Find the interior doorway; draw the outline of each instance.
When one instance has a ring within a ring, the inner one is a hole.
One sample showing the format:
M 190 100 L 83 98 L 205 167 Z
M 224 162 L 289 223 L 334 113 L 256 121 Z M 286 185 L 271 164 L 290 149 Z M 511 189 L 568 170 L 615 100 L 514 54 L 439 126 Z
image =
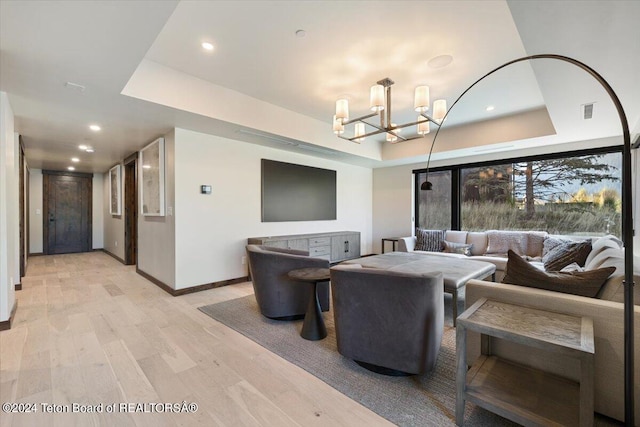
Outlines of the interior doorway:
M 124 206 L 125 228 L 125 264 L 130 265 L 137 265 L 137 230 L 138 212 L 137 189 L 137 160 L 138 154 L 134 153 L 124 161 Z
M 54 171 L 43 170 L 43 254 L 57 254 L 81 252 L 89 252 L 92 248 L 92 174 Z

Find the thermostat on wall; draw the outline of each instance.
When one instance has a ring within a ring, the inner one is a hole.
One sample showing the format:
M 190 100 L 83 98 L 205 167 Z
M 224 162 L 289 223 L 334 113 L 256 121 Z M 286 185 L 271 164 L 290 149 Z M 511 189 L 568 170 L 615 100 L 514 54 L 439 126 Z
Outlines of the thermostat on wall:
M 211 194 L 212 190 L 212 189 L 211 185 L 201 185 L 201 194 Z

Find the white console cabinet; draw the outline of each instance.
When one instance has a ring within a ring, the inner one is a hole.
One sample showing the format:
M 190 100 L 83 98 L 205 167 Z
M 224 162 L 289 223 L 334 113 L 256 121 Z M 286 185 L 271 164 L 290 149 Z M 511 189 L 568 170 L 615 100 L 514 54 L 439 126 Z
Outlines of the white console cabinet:
M 247 243 L 275 247 L 302 250 L 309 252 L 309 256 L 326 259 L 333 263 L 360 257 L 360 232 L 346 231 L 334 232 L 294 235 L 259 237 L 249 238 Z

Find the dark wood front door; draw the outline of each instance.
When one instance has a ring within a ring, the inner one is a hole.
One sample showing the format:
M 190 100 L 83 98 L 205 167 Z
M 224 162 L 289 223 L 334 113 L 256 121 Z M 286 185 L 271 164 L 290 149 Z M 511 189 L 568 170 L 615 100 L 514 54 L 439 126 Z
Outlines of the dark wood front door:
M 92 174 L 69 173 L 54 171 L 43 171 L 43 214 L 44 254 L 58 254 L 90 251 L 92 243 Z
M 137 187 L 136 183 L 137 171 L 136 167 L 137 161 L 137 153 L 124 160 L 124 180 L 125 184 L 124 197 L 125 235 L 125 264 L 130 265 L 137 265 L 137 222 L 138 216 L 137 205 Z

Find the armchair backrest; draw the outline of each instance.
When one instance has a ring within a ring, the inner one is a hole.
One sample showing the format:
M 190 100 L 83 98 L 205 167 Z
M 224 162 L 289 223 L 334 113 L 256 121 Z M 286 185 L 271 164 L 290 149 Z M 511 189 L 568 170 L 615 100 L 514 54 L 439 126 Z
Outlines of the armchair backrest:
M 278 317 L 304 314 L 308 297 L 308 287 L 289 278 L 288 274 L 291 270 L 303 268 L 329 268 L 329 261 L 324 259 L 309 257 L 307 252 L 295 250 L 269 247 L 258 245 L 247 245 L 246 249 L 251 277 L 253 284 L 255 296 L 262 313 L 268 317 Z M 328 303 L 328 291 L 326 299 Z
M 410 373 L 419 373 L 429 371 L 434 367 L 440 347 L 444 325 L 443 282 L 442 273 L 422 273 L 364 268 L 360 268 L 356 265 L 339 265 L 331 268 L 331 286 L 337 344 L 339 352 L 349 358 Z

